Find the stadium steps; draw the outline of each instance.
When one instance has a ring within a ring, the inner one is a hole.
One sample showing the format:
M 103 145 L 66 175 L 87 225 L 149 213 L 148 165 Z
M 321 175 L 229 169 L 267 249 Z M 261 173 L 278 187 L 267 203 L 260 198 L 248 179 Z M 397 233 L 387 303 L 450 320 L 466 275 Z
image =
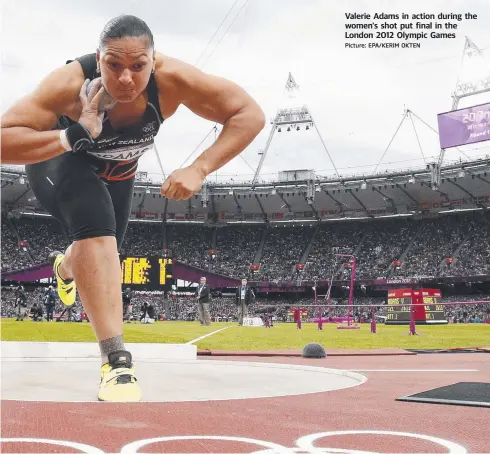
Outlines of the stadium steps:
M 163 223 L 162 227 L 163 247 L 164 249 L 168 249 L 167 229 L 167 224 L 165 223 Z
M 21 238 L 15 225 L 15 224 L 12 219 L 10 219 L 7 215 L 6 221 L 11 230 L 14 234 L 17 239 L 18 243 L 18 244 L 22 241 L 27 240 L 25 241 L 29 241 L 29 239 L 25 239 Z M 25 252 L 29 258 L 32 264 L 36 264 L 36 263 L 31 253 L 27 247 Z
M 364 234 L 361 237 L 361 238 L 355 249 L 352 253 L 355 257 L 359 257 L 359 253 L 364 243 L 367 236 L 368 235 Z M 342 273 L 344 269 L 344 262 L 342 262 L 336 271 L 336 275 L 338 275 Z M 349 252 L 344 252 L 347 253 L 351 253 Z
M 216 250 L 217 248 L 217 227 L 213 227 L 210 245 L 209 249 Z M 214 261 L 210 260 L 207 267 L 208 272 L 214 272 Z
M 450 257 L 454 258 L 458 258 L 459 254 L 459 253 L 464 245 L 470 238 L 472 234 L 471 230 L 466 237 L 463 240 L 456 248 L 453 252 L 452 252 Z M 439 275 L 441 275 L 445 264 L 445 261 L 444 261 L 446 257 L 442 257 L 439 267 Z
M 301 256 L 300 261 L 299 259 L 298 264 L 304 264 L 306 265 L 307 260 L 314 243 L 315 239 L 320 228 L 320 223 L 318 223 L 304 251 Z M 295 281 L 296 273 L 296 264 L 294 264 L 291 269 L 291 280 Z
M 269 228 L 267 228 L 263 230 L 263 232 L 262 237 L 254 258 L 254 264 L 260 264 L 261 259 L 262 257 L 263 251 L 267 237 L 269 232 Z
M 211 249 L 216 250 L 217 248 L 217 227 L 214 227 L 213 230 L 212 236 Z
M 299 264 L 306 264 L 306 262 L 310 253 L 312 247 L 320 228 L 320 223 L 318 223 L 311 237 L 309 242 L 306 247 L 300 259 Z
M 399 258 L 395 260 L 405 261 L 415 241 L 421 232 L 423 228 L 423 223 L 421 223 L 418 228 L 411 240 L 409 242 L 407 246 L 404 251 Z M 386 276 L 388 277 L 392 276 L 394 269 L 390 263 L 386 272 Z

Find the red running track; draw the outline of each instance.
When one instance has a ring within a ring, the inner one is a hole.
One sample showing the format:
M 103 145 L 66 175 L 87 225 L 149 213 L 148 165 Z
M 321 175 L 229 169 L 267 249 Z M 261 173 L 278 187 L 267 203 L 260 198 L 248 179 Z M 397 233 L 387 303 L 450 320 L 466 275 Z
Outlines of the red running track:
M 278 444 L 290 448 L 296 447 L 301 438 L 313 434 L 335 431 L 391 431 L 430 436 L 456 443 L 472 453 L 490 452 L 489 409 L 475 407 L 399 402 L 394 398 L 461 381 L 489 381 L 490 366 L 487 354 L 432 354 L 428 355 L 381 357 L 331 357 L 321 360 L 308 360 L 301 358 L 236 358 L 240 360 L 302 364 L 354 370 L 378 369 L 375 372 L 364 372 L 369 380 L 361 386 L 338 391 L 298 396 L 225 401 L 173 403 L 110 404 L 104 403 L 62 403 L 2 401 L 1 438 L 37 438 L 60 440 L 82 443 L 105 452 L 120 452 L 125 445 L 144 439 L 174 436 L 217 436 L 219 439 L 175 440 L 150 444 L 136 452 L 214 452 L 254 452 L 267 448 L 233 439 L 239 437 Z M 384 434 L 348 434 L 322 438 L 314 442 L 314 446 L 388 453 L 450 452 L 446 448 L 423 439 Z M 1 452 L 81 452 L 75 449 L 47 444 L 9 442 L 2 444 Z M 478 369 L 478 372 L 387 372 L 379 369 Z M 165 376 L 161 384 L 165 387 Z

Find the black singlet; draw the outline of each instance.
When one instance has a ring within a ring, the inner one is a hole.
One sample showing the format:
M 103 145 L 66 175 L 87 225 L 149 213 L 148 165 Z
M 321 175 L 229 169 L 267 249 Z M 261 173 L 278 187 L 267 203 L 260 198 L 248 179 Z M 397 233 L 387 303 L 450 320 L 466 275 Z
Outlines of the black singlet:
M 118 131 L 114 129 L 106 115 L 104 119 L 102 132 L 95 140 L 96 145 L 94 149 L 83 153 L 88 158 L 100 178 L 109 181 L 122 181 L 133 177 L 136 172 L 138 159 L 145 153 L 153 148 L 154 138 L 158 132 L 161 124 L 164 120 L 159 105 L 158 90 L 154 76 L 152 73 L 147 87 L 148 101 L 146 110 L 140 123 Z M 100 76 L 96 71 L 97 65 L 95 53 L 85 55 L 75 59 L 81 64 L 85 79 L 92 80 Z M 70 118 L 63 116 L 58 119 L 57 129 L 63 129 L 74 123 Z M 66 62 L 71 63 L 73 59 Z

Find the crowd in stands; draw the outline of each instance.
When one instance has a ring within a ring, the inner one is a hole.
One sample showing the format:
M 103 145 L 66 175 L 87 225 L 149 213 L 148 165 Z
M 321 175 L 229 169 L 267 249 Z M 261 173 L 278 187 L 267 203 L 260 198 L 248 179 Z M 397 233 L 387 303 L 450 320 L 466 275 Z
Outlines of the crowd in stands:
M 393 221 L 377 221 L 370 223 L 366 223 L 363 229 L 364 237 L 362 246 L 357 257 L 357 265 L 356 276 L 361 279 L 373 278 L 383 278 L 388 276 L 393 263 L 400 258 L 410 241 L 411 237 L 414 233 L 414 229 L 411 224 L 405 222 Z
M 47 261 L 50 253 L 55 250 L 65 250 L 69 243 L 68 238 L 64 233 L 62 227 L 55 219 L 51 218 L 43 219 L 42 223 L 35 219 L 31 219 L 23 217 L 12 221 L 20 239 L 28 243 L 27 249 L 29 253 L 33 258 L 36 263 L 42 263 Z
M 294 272 L 293 267 L 300 261 L 301 256 L 307 245 L 314 231 L 314 227 L 307 226 L 298 228 L 294 227 L 277 227 L 269 229 L 260 262 L 261 266 L 260 275 L 261 280 L 278 281 L 290 281 Z
M 122 253 L 132 254 L 137 256 L 156 255 L 163 249 L 163 230 L 161 224 L 149 223 L 135 223 L 131 222 L 128 225 L 122 247 Z
M 305 268 L 301 275 L 302 280 L 330 280 L 333 274 L 334 278 L 339 278 L 339 273 L 343 272 L 342 264 L 348 262 L 348 258 L 340 258 L 335 256 L 335 254 L 353 254 L 362 236 L 364 228 L 366 224 L 352 223 L 343 223 L 320 227 L 314 239 L 310 252 L 306 261 Z
M 444 216 L 429 220 L 388 220 L 324 223 L 319 226 L 267 226 L 262 225 L 213 227 L 194 224 L 129 223 L 123 247 L 123 253 L 139 255 L 159 254 L 163 248 L 171 249 L 174 259 L 197 267 L 237 278 L 247 277 L 250 265 L 256 262 L 260 265 L 259 275 L 249 276 L 252 280 L 288 281 L 303 280 L 350 279 L 350 268 L 345 268 L 348 258 L 337 258 L 335 254 L 355 254 L 357 258 L 356 278 L 450 276 L 490 274 L 490 214 L 471 213 Z M 52 249 L 64 250 L 69 243 L 67 235 L 55 219 L 2 219 L 2 271 L 21 269 L 31 265 L 45 262 Z M 303 271 L 297 273 L 295 264 L 305 265 Z M 208 250 L 216 250 L 216 256 L 209 255 Z M 453 260 L 448 265 L 444 260 L 449 258 Z M 265 243 L 261 243 L 265 230 Z
M 179 224 L 177 225 L 169 225 L 167 228 L 167 246 L 172 252 L 174 258 L 186 263 L 203 269 L 207 269 L 209 257 L 208 251 L 212 248 L 213 229 L 196 225 L 187 225 Z
M 33 261 L 27 251 L 28 247 L 24 247 L 20 245 L 20 239 L 16 236 L 14 228 L 10 228 L 8 221 L 2 217 L 1 228 L 1 265 L 2 271 L 12 270 L 25 268 L 33 265 Z M 35 233 L 31 232 L 31 236 Z
M 413 244 L 405 260 L 405 265 L 397 273 L 398 276 L 408 277 L 425 276 L 436 276 L 440 274 L 441 264 L 445 258 L 452 258 L 457 249 L 465 240 L 468 235 L 470 226 L 475 222 L 469 217 L 449 216 L 442 223 L 435 220 L 425 220 L 421 222 L 414 236 Z
M 490 221 L 487 217 L 487 222 L 478 222 L 472 221 L 469 225 L 467 235 L 458 252 L 455 262 L 444 265 L 442 270 L 441 275 L 446 276 L 471 275 L 483 275 L 488 274 L 490 267 L 489 260 L 490 262 Z
M 240 278 L 249 274 L 249 266 L 254 263 L 255 256 L 260 244 L 264 231 L 264 227 L 256 227 L 252 228 L 244 226 L 236 226 L 232 228 L 219 228 L 217 231 L 217 243 L 220 247 L 213 265 L 213 271 L 217 273 Z
M 445 307 L 445 315 L 448 320 L 454 323 L 481 323 L 490 319 L 490 303 L 484 304 L 458 305 L 449 305 Z M 444 302 L 452 303 L 459 302 L 472 302 L 481 301 L 483 298 L 479 296 L 475 297 L 475 295 L 455 295 L 442 298 Z M 490 299 L 487 295 L 485 300 L 490 300 Z

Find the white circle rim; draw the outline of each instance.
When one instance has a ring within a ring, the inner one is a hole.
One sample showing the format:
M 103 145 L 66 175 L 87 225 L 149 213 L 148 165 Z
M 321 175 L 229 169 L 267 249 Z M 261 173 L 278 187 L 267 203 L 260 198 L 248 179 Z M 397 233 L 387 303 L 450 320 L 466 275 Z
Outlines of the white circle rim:
M 299 438 L 296 443 L 299 448 L 309 452 L 324 452 L 321 450 L 329 448 L 318 448 L 313 445 L 314 442 L 322 438 L 343 435 L 387 435 L 412 438 L 431 442 L 449 449 L 449 454 L 467 454 L 467 449 L 456 443 L 433 436 L 404 432 L 377 430 L 347 430 L 343 431 L 335 431 L 312 434 Z

